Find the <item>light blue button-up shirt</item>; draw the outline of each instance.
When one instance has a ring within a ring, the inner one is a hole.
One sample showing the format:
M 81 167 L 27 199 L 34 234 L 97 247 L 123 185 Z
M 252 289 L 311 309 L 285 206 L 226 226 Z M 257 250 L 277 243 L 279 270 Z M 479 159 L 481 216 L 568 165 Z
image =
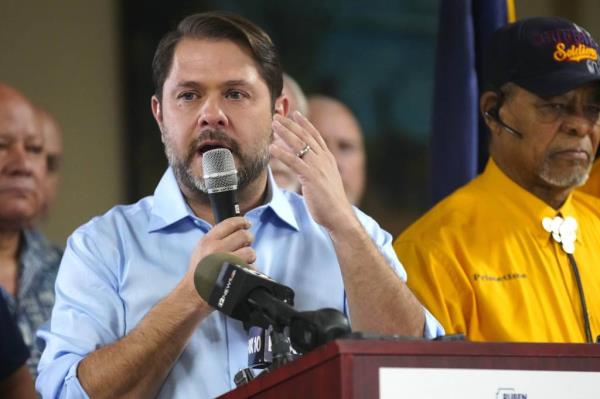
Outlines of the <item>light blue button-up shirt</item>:
M 49 331 L 43 330 L 37 334 L 47 343 L 40 364 L 36 386 L 45 398 L 87 398 L 76 376 L 77 365 L 87 354 L 128 334 L 155 304 L 170 293 L 185 274 L 193 248 L 211 226 L 205 221 L 196 217 L 183 198 L 172 171 L 168 168 L 152 197 L 147 197 L 133 205 L 116 207 L 79 228 L 70 238 L 60 267 L 56 285 L 56 300 Z M 255 239 L 253 245 L 257 255 L 257 269 L 295 290 L 295 309 L 312 310 L 329 307 L 342 311 L 346 310 L 343 281 L 334 248 L 327 232 L 313 220 L 301 196 L 278 189 L 269 173 L 269 202 L 246 213 Z M 248 334 L 240 322 L 226 317 L 217 311 L 203 320 L 167 377 L 159 393 L 160 398 L 212 398 L 234 388 L 233 377 L 241 369 L 247 367 Z M 393 251 L 391 237 L 370 218 L 357 210 L 358 217 L 390 264 L 401 278 L 406 279 L 405 271 Z M 441 325 L 426 311 L 425 337 L 433 337 L 443 334 Z M 364 265 L 366 274 L 370 265 Z

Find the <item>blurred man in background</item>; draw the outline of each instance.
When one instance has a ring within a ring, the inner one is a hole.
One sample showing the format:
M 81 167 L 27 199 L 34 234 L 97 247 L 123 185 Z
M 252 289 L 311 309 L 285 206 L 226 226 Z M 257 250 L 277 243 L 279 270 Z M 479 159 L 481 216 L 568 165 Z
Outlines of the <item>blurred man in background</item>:
M 31 353 L 28 363 L 32 375 L 36 376 L 36 368 L 41 352 L 35 345 L 35 334 L 40 325 L 49 320 L 54 300 L 54 284 L 61 255 L 61 251 L 48 242 L 40 233 L 30 227 L 38 220 L 44 201 L 43 181 L 46 175 L 46 157 L 40 119 L 33 105 L 19 92 L 13 88 L 0 83 L 0 287 L 11 313 L 16 319 L 24 339 Z
M 353 205 L 358 206 L 364 194 L 366 178 L 366 157 L 362 130 L 357 119 L 345 104 L 333 98 L 321 95 L 313 95 L 308 97 L 308 116 L 310 121 L 321 134 L 330 150 L 335 157 L 347 197 Z
M 44 142 L 46 157 L 46 162 L 47 168 L 45 177 L 42 182 L 42 187 L 44 191 L 44 199 L 40 215 L 41 219 L 44 220 L 48 218 L 49 214 L 53 207 L 56 200 L 58 187 L 60 180 L 60 169 L 62 165 L 63 153 L 63 147 L 62 132 L 60 126 L 55 118 L 47 111 L 38 107 L 38 114 L 41 120 L 42 131 L 44 136 Z
M 288 99 L 289 108 L 289 112 L 299 111 L 301 113 L 306 116 L 308 112 L 307 100 L 304 93 L 299 85 L 292 77 L 285 73 L 283 75 L 283 83 L 282 96 Z M 296 174 L 282 162 L 278 159 L 272 158 L 269 163 L 276 183 L 280 187 L 292 192 L 300 193 L 301 186 Z

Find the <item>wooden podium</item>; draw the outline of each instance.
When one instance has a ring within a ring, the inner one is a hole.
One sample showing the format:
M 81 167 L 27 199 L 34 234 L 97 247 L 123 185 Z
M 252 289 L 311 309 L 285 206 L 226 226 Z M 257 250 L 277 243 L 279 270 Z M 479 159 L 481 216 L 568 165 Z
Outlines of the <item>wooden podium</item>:
M 600 371 L 600 345 L 582 344 L 540 344 L 407 341 L 371 340 L 350 340 L 336 340 L 307 354 L 295 361 L 264 375 L 222 396 L 227 399 L 250 398 L 345 398 L 379 398 L 379 370 L 383 367 L 462 369 L 584 371 Z

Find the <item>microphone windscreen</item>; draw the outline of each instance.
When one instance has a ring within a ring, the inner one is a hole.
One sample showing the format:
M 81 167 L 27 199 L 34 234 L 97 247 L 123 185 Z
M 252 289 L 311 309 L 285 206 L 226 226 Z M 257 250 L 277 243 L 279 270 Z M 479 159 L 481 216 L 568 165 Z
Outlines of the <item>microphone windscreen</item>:
M 194 284 L 197 291 L 204 301 L 208 303 L 212 292 L 223 268 L 223 264 L 227 263 L 239 265 L 244 267 L 248 267 L 242 259 L 229 253 L 214 253 L 203 258 L 196 267 L 194 274 Z
M 225 148 L 217 148 L 203 153 L 203 171 L 206 188 L 209 194 L 235 190 L 237 189 L 238 181 L 237 172 L 233 156 L 230 150 Z

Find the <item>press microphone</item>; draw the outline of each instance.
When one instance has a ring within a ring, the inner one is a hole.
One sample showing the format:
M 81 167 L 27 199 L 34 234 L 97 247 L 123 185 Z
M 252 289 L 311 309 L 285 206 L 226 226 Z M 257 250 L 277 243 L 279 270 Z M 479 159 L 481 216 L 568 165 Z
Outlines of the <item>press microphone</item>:
M 497 108 L 493 108 L 488 111 L 484 111 L 484 117 L 490 118 L 491 119 L 498 123 L 503 129 L 517 137 L 521 139 L 523 138 L 523 134 L 511 127 L 501 120 Z
M 240 211 L 236 193 L 238 186 L 238 178 L 233 157 L 231 151 L 225 148 L 217 148 L 203 153 L 203 166 L 204 180 L 216 224 L 227 218 L 240 215 Z
M 240 258 L 228 253 L 216 253 L 207 256 L 197 265 L 194 276 L 194 281 L 197 292 L 209 305 L 230 317 L 243 322 L 246 329 L 253 325 L 265 328 L 272 324 L 277 324 L 283 319 L 289 319 L 295 311 L 290 305 L 293 305 L 294 293 L 292 289 L 276 282 L 265 275 L 248 267 Z
M 230 317 L 242 321 L 246 330 L 253 326 L 261 327 L 265 329 L 271 327 L 280 331 L 288 327 L 292 345 L 298 351 L 303 353 L 332 340 L 349 334 L 351 330 L 348 321 L 342 313 L 334 309 L 322 309 L 314 311 L 298 312 L 293 307 L 294 293 L 292 289 L 276 282 L 267 276 L 250 268 L 238 257 L 225 253 L 216 253 L 203 258 L 196 268 L 194 276 L 195 287 L 200 296 L 211 306 Z

